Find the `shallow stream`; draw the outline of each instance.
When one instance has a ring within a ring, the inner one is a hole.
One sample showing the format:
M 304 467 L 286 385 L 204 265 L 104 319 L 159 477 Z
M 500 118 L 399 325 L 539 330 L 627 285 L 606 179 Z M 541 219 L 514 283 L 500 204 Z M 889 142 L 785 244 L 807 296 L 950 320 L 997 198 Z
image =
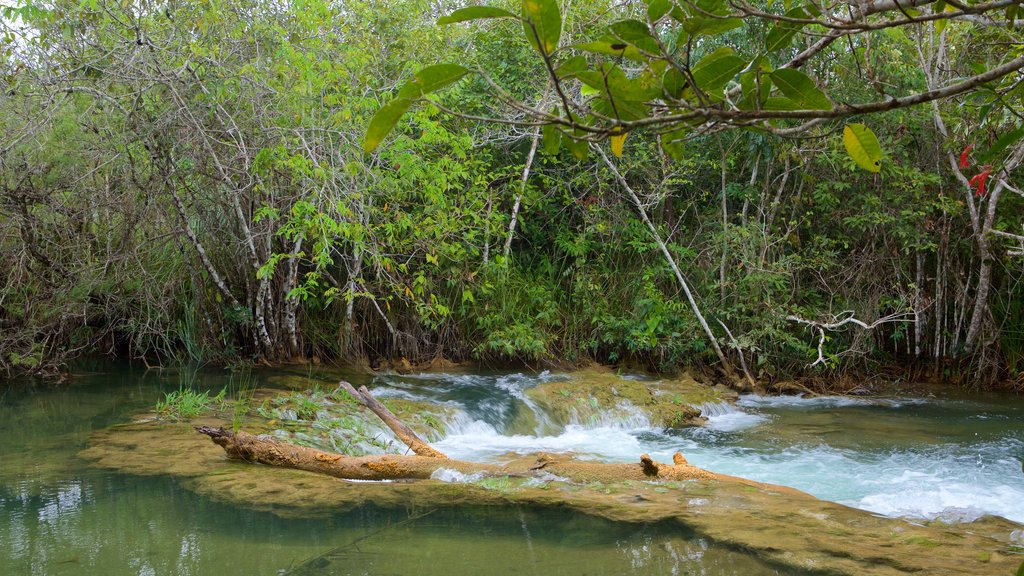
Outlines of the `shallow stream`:
M 317 520 L 289 519 L 216 502 L 185 490 L 172 479 L 135 477 L 87 467 L 75 454 L 87 445 L 90 432 L 127 421 L 182 383 L 215 391 L 238 386 L 237 378 L 226 374 L 148 374 L 104 367 L 102 372 L 78 375 L 70 387 L 22 386 L 0 393 L 0 575 L 394 574 L 787 574 L 739 551 L 725 549 L 676 525 L 616 524 L 562 511 L 518 509 L 361 510 Z M 586 422 L 554 423 L 523 391 L 536 384 L 565 378 L 555 373 L 535 375 L 458 374 L 362 378 L 376 394 L 448 403 L 455 414 L 437 447 L 452 457 L 475 460 L 499 459 L 511 452 L 565 452 L 608 461 L 634 461 L 644 451 L 665 462 L 680 449 L 693 464 L 716 471 L 799 488 L 819 497 L 882 514 L 965 522 L 989 513 L 1024 524 L 1024 400 L 1018 397 L 972 395 L 969 399 L 742 398 L 737 406 L 707 405 L 708 426 L 665 431 L 650 425 L 643 413 L 589 416 Z M 249 377 L 261 386 L 274 382 L 272 373 Z

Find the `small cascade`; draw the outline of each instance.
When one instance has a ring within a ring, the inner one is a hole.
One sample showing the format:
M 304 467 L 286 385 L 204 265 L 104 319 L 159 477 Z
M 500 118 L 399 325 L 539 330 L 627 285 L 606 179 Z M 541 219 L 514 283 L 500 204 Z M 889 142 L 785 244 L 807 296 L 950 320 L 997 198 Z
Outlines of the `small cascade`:
M 648 413 L 628 400 L 620 400 L 613 408 L 602 408 L 598 406 L 596 400 L 592 399 L 587 407 L 572 406 L 569 424 L 587 429 L 607 428 L 625 430 L 635 430 L 650 429 L 654 427 Z
M 745 411 L 740 407 L 730 403 L 722 402 L 708 402 L 699 405 L 701 416 L 707 418 L 706 428 L 719 432 L 734 432 L 755 426 L 765 421 L 766 417 L 760 414 Z
M 707 402 L 695 406 L 701 410 L 701 416 L 708 418 L 719 417 L 742 412 L 731 403 L 723 402 Z

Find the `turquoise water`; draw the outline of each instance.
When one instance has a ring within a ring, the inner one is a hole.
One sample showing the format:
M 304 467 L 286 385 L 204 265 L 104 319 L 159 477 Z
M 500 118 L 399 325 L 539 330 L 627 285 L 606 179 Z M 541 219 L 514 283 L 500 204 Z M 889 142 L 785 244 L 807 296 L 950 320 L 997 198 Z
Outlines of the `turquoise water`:
M 90 432 L 125 421 L 183 383 L 215 391 L 239 382 L 228 374 L 180 375 L 111 370 L 78 375 L 70 386 L 53 387 L 21 385 L 0 395 L 0 575 L 25 575 L 166 575 L 517 574 L 570 575 L 667 574 L 747 575 L 776 574 L 776 570 L 741 552 L 723 549 L 675 524 L 617 524 L 563 511 L 519 509 L 484 509 L 388 510 L 369 507 L 323 519 L 290 519 L 220 503 L 194 494 L 169 478 L 136 477 L 87 467 L 75 454 L 87 445 Z M 272 375 L 260 375 L 247 382 L 262 384 Z

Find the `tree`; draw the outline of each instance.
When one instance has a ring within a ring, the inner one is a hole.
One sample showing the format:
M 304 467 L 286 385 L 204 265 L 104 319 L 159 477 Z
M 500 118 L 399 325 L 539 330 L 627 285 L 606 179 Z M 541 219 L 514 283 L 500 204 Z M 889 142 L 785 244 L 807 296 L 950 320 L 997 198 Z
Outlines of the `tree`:
M 873 72 L 871 52 L 906 37 L 904 31 L 930 27 L 942 30 L 951 22 L 966 22 L 975 27 L 1018 27 L 1016 1 L 972 2 L 933 0 L 875 0 L 855 2 L 756 5 L 745 1 L 707 0 L 648 0 L 625 7 L 624 18 L 590 32 L 590 41 L 562 45 L 563 12 L 557 0 L 523 0 L 517 12 L 494 6 L 469 6 L 438 20 L 439 26 L 475 20 L 511 19 L 521 23 L 524 37 L 542 63 L 556 102 L 552 109 L 539 108 L 513 95 L 483 69 L 454 64 L 435 64 L 418 71 L 371 120 L 364 139 L 364 149 L 372 153 L 412 105 L 472 74 L 482 78 L 492 93 L 496 108 L 489 114 L 467 114 L 433 103 L 450 113 L 480 121 L 542 127 L 544 146 L 549 151 L 564 146 L 578 157 L 586 157 L 589 146 L 608 139 L 612 153 L 621 157 L 628 134 L 641 129 L 655 132 L 663 152 L 676 160 L 684 156 L 684 142 L 726 130 L 739 129 L 788 137 L 818 135 L 836 120 L 934 103 L 978 90 L 996 90 L 1005 98 L 1018 98 L 1024 89 L 1011 78 L 1024 67 L 1024 56 L 1019 49 L 988 53 L 970 75 L 941 82 L 933 74 L 926 89 L 896 91 Z M 851 122 L 843 126 L 843 143 L 851 158 L 866 171 L 880 172 L 885 155 L 874 132 L 863 123 Z M 727 374 L 733 372 L 673 257 L 649 225 Z M 620 176 L 619 181 L 627 191 L 644 221 L 650 223 L 635 194 Z M 821 333 L 836 322 L 811 322 Z M 847 88 L 847 95 L 829 90 L 835 84 Z M 503 109 L 516 111 L 518 119 L 498 113 Z M 602 159 L 614 171 L 612 161 L 601 152 Z

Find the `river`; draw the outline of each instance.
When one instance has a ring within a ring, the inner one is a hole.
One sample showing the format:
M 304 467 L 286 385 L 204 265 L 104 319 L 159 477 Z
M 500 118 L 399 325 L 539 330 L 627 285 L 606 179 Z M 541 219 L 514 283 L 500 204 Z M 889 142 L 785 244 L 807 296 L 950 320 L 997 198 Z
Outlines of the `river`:
M 143 478 L 91 468 L 76 457 L 92 431 L 125 422 L 183 383 L 215 391 L 237 380 L 230 372 L 148 373 L 104 366 L 101 370 L 81 373 L 67 386 L 17 385 L 0 396 L 0 574 L 23 575 L 374 574 L 764 574 L 787 573 L 738 551 L 720 547 L 677 526 L 616 524 L 559 510 L 444 508 L 419 519 L 416 511 L 366 508 L 324 519 L 289 519 L 225 504 L 192 493 L 170 478 Z M 745 396 L 735 405 L 708 405 L 708 426 L 665 431 L 651 425 L 640 412 L 567 423 L 552 422 L 523 391 L 536 384 L 565 378 L 558 373 L 534 374 L 433 374 L 350 378 L 368 385 L 378 397 L 396 396 L 448 404 L 454 415 L 437 447 L 455 459 L 491 460 L 512 452 L 567 452 L 604 461 L 634 461 L 641 452 L 667 462 L 680 449 L 692 464 L 716 471 L 799 488 L 823 499 L 885 515 L 964 523 L 988 514 L 1024 523 L 1024 401 L 1020 397 L 976 394 L 930 398 L 850 399 Z M 274 381 L 272 372 L 248 376 L 262 386 Z

